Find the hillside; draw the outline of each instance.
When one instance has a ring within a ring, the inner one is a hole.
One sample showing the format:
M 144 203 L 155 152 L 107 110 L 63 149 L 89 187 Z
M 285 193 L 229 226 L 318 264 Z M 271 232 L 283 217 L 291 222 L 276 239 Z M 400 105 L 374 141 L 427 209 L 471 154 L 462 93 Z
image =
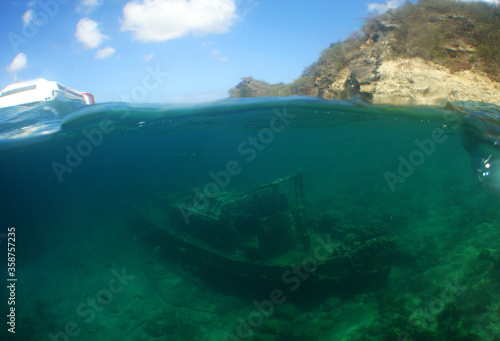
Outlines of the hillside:
M 464 2 L 449 0 L 421 0 L 415 4 L 407 3 L 398 9 L 366 19 L 362 29 L 345 41 L 332 44 L 322 52 L 318 60 L 306 68 L 300 77 L 290 84 L 272 84 L 246 77 L 234 88 L 230 90 L 231 97 L 280 96 L 299 95 L 315 96 L 327 99 L 346 99 L 355 96 L 370 102 L 404 105 L 441 105 L 450 100 L 454 101 L 473 100 L 500 104 L 500 7 L 484 2 Z

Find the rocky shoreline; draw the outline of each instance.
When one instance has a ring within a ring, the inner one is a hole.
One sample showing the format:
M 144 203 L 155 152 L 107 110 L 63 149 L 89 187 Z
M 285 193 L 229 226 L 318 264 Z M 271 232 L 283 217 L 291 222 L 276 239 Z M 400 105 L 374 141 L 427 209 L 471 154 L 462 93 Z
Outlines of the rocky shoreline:
M 270 84 L 247 76 L 229 94 L 234 97 L 307 95 L 327 99 L 348 99 L 355 97 L 376 104 L 444 106 L 449 101 L 476 101 L 500 105 L 500 59 L 497 44 L 491 42 L 492 32 L 500 32 L 500 20 L 486 20 L 487 14 L 495 17 L 500 11 L 498 6 L 482 5 L 438 0 L 407 4 L 399 9 L 368 19 L 362 30 L 342 43 L 333 44 L 323 51 L 319 59 L 305 70 L 301 77 L 289 84 Z
M 350 75 L 338 79 L 327 88 L 322 89 L 323 93 L 321 97 L 332 99 L 337 98 L 336 94 L 349 93 L 350 87 L 352 95 L 358 94 L 375 104 L 444 106 L 448 101 L 472 101 L 485 102 L 500 105 L 500 83 L 493 81 L 484 73 L 480 71 L 466 70 L 455 72 L 450 71 L 447 67 L 419 58 L 400 59 L 385 61 L 371 71 L 373 75 L 371 79 L 364 78 L 351 70 Z

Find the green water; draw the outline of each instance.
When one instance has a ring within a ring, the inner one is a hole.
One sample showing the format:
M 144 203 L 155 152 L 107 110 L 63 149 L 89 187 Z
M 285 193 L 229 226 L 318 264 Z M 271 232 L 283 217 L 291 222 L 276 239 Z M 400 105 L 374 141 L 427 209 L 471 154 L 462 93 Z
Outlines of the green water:
M 485 151 L 493 146 L 493 129 L 479 129 L 464 141 L 463 118 L 472 110 L 404 108 L 301 99 L 233 101 L 206 106 L 187 107 L 133 106 L 106 104 L 65 116 L 55 134 L 53 125 L 43 139 L 18 143 L 8 137 L 0 154 L 2 254 L 7 254 L 7 227 L 16 227 L 16 247 L 15 336 L 5 322 L 1 330 L 2 340 L 408 340 L 494 340 L 499 335 L 500 221 L 498 194 L 484 187 L 471 164 L 471 155 L 484 165 Z M 193 193 L 193 189 L 249 193 L 256 187 L 300 170 L 303 174 L 307 209 L 312 218 L 333 217 L 343 226 L 361 228 L 376 222 L 384 224 L 393 234 L 396 247 L 388 280 L 384 288 L 344 294 L 324 289 L 319 298 L 299 289 L 295 298 L 269 306 L 271 290 L 255 290 L 253 283 L 234 283 L 230 273 L 222 276 L 178 254 L 173 257 L 148 221 L 137 217 L 126 204 L 138 197 L 155 199 L 155 193 Z M 6 323 L 10 289 L 2 285 L 3 314 Z M 496 109 L 491 107 L 488 113 L 480 108 L 473 113 L 483 113 L 494 127 Z M 7 284 L 6 258 L 4 276 Z

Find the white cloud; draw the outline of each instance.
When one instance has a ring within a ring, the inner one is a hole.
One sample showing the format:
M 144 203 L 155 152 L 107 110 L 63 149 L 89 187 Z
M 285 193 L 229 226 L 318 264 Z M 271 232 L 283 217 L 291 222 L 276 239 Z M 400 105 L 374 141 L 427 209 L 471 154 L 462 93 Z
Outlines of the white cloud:
M 93 12 L 96 8 L 102 4 L 102 0 L 81 0 L 79 4 L 76 9 L 79 12 L 89 13 Z
M 481 1 L 488 2 L 494 4 L 500 4 L 500 0 L 462 0 L 460 1 L 477 2 Z
M 384 13 L 388 10 L 397 8 L 401 6 L 405 3 L 405 0 L 386 0 L 386 4 L 372 3 L 368 4 L 368 11 L 371 12 L 380 13 L 378 14 Z
M 34 11 L 31 9 L 29 9 L 23 14 L 22 19 L 24 27 L 28 26 L 33 20 L 34 18 Z
M 143 55 L 144 61 L 144 62 L 148 62 L 150 60 L 154 57 L 154 55 L 152 52 L 151 54 Z
M 225 56 L 221 55 L 219 50 L 215 49 L 214 48 L 211 52 L 211 58 L 222 61 L 226 61 L 229 59 Z
M 121 27 L 122 31 L 131 31 L 133 34 L 133 38 L 142 42 L 160 42 L 185 36 L 191 32 L 197 35 L 202 35 L 212 33 L 226 33 L 237 18 L 235 0 L 158 0 L 154 1 L 146 0 L 133 0 L 126 4 L 123 9 L 123 18 Z
M 27 56 L 23 53 L 18 53 L 11 63 L 11 64 L 6 67 L 7 71 L 12 74 L 16 74 L 26 68 L 27 64 Z
M 105 59 L 110 57 L 114 54 L 116 50 L 113 48 L 109 46 L 108 47 L 101 49 L 96 52 L 95 57 L 97 59 Z
M 109 37 L 105 35 L 100 32 L 98 23 L 88 18 L 82 18 L 77 24 L 76 32 L 75 33 L 75 38 L 83 44 L 85 48 L 89 49 L 96 48 L 101 44 L 104 39 L 109 39 Z

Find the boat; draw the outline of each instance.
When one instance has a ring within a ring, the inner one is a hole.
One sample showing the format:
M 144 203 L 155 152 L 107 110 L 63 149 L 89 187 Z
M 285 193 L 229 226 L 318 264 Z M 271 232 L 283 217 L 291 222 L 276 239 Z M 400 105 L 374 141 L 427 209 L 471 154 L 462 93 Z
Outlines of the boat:
M 15 106 L 31 106 L 55 100 L 56 98 L 80 102 L 87 105 L 95 104 L 94 98 L 92 94 L 84 92 L 79 92 L 54 81 L 49 81 L 41 78 L 32 80 L 19 82 L 7 86 L 0 94 L 0 108 L 3 108 Z
M 288 287 L 292 292 L 302 286 L 326 285 L 332 292 L 343 293 L 355 291 L 373 291 L 386 285 L 391 267 L 391 261 L 395 248 L 394 240 L 388 229 L 381 223 L 375 222 L 369 226 L 357 227 L 342 226 L 339 222 L 326 216 L 316 217 L 310 212 L 308 202 L 304 197 L 302 172 L 298 171 L 293 174 L 259 186 L 249 193 L 228 192 L 223 190 L 210 192 L 214 195 L 203 195 L 203 188 L 193 190 L 189 193 L 164 191 L 154 188 L 125 201 L 135 214 L 147 221 L 136 225 L 149 226 L 157 233 L 154 242 L 163 248 L 178 251 L 180 256 L 195 267 L 209 269 L 210 273 L 222 273 L 224 279 L 236 277 L 254 282 L 266 283 L 273 287 Z

